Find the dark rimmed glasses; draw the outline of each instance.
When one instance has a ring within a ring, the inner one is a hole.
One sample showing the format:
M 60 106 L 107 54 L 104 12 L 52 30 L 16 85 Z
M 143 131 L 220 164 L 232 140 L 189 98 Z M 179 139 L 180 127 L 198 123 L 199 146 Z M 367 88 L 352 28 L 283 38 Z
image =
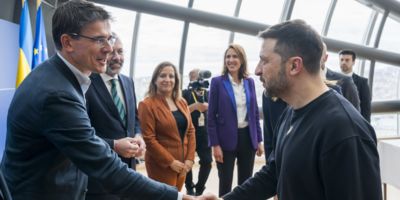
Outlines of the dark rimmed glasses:
M 71 35 L 73 37 L 80 37 L 91 40 L 92 41 L 99 45 L 101 47 L 105 47 L 108 43 L 108 45 L 113 46 L 116 40 L 116 38 L 112 35 L 109 37 L 108 38 L 100 36 L 101 37 L 91 37 L 76 33 L 71 33 L 68 35 Z

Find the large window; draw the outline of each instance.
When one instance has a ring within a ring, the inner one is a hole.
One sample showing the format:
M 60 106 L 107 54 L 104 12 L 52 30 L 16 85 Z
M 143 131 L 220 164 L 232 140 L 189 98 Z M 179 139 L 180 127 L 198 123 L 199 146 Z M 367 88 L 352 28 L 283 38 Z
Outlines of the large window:
M 191 69 L 197 68 L 211 71 L 213 77 L 220 75 L 222 70 L 223 64 L 223 59 L 224 53 L 228 45 L 230 32 L 223 30 L 214 28 L 206 27 L 194 24 L 190 24 L 187 43 L 186 52 L 185 62 L 184 75 L 183 87 L 186 87 L 188 83 L 188 74 Z
M 163 61 L 170 61 L 178 67 L 179 61 L 180 46 L 181 42 L 183 27 L 183 22 L 166 18 L 157 17 L 152 15 L 142 14 L 141 19 L 137 44 L 137 52 L 135 68 L 135 73 L 136 93 L 138 100 L 142 100 L 147 89 L 150 83 L 151 76 L 156 66 Z
M 295 0 L 295 4 L 291 18 L 294 19 L 302 19 L 304 20 L 314 28 L 317 32 L 321 32 L 323 27 L 325 18 L 330 4 L 330 0 Z
M 212 0 L 194 0 L 193 8 L 195 9 L 202 10 L 208 12 L 224 15 L 231 16 L 233 16 L 237 2 L 237 0 L 216 0 L 218 1 Z
M 115 7 L 107 6 L 99 4 L 99 5 L 103 7 L 109 12 L 110 12 L 113 19 L 111 26 L 113 32 L 115 32 L 120 38 L 122 42 L 124 49 L 124 53 L 125 59 L 123 67 L 121 73 L 126 75 L 129 76 L 129 72 L 131 56 L 132 37 L 134 24 L 136 15 L 136 12 L 134 12 L 130 10 L 120 9 Z
M 400 39 L 399 35 L 400 31 L 400 26 L 399 22 L 394 20 L 390 18 L 388 18 L 386 22 L 385 26 L 383 30 L 382 36 L 380 41 L 379 48 L 389 51 L 393 51 L 399 53 L 400 53 L 400 48 L 399 50 L 400 44 Z
M 392 100 L 398 100 L 400 96 L 399 91 L 400 81 L 399 83 L 400 73 L 400 68 L 398 67 L 385 64 L 381 63 L 376 63 L 373 87 L 373 101 Z
M 340 40 L 358 44 L 362 43 L 362 40 L 368 24 L 372 10 L 361 4 L 356 1 L 337 1 L 336 7 L 334 11 L 331 23 L 328 33 L 328 37 L 334 38 Z
M 242 1 L 242 5 L 240 10 L 239 17 L 244 19 L 253 21 L 266 24 L 271 25 L 275 24 L 279 22 L 280 17 L 283 7 L 284 0 L 262 1 L 253 1 L 249 0 L 251 1 Z

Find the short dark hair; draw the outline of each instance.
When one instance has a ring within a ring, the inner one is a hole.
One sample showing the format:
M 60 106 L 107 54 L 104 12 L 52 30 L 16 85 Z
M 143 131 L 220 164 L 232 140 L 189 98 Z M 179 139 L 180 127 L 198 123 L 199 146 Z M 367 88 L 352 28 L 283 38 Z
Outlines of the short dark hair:
M 110 20 L 111 18 L 110 14 L 101 7 L 94 5 L 93 3 L 81 0 L 72 0 L 64 3 L 56 9 L 52 19 L 52 33 L 54 42 L 57 49 L 60 50 L 62 46 L 60 39 L 63 34 L 75 33 L 79 34 L 83 28 L 87 25 L 96 21 L 103 21 Z
M 260 38 L 266 39 L 270 38 L 272 39 L 276 39 L 277 41 L 274 51 L 280 55 L 282 59 L 282 62 L 286 62 L 290 57 L 297 56 L 301 57 L 306 70 L 311 74 L 315 74 L 319 72 L 320 68 L 320 62 L 322 54 L 323 48 L 322 40 L 319 34 L 309 25 L 305 21 L 301 20 L 291 20 L 270 27 L 264 31 L 258 34 Z
M 349 49 L 344 49 L 346 50 L 341 50 L 339 53 L 339 55 L 351 55 L 352 57 L 352 61 L 355 61 L 356 57 L 356 55 L 354 51 Z

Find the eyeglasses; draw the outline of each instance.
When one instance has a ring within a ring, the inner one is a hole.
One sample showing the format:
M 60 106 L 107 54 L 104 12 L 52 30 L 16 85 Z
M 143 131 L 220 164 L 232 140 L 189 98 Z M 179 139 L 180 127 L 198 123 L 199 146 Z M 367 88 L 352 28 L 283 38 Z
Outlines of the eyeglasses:
M 76 37 L 80 37 L 88 39 L 94 42 L 100 46 L 101 47 L 105 47 L 108 43 L 111 46 L 113 46 L 116 40 L 116 38 L 115 37 L 111 35 L 111 36 L 107 38 L 103 37 L 91 37 L 75 33 L 70 33 L 71 36 Z

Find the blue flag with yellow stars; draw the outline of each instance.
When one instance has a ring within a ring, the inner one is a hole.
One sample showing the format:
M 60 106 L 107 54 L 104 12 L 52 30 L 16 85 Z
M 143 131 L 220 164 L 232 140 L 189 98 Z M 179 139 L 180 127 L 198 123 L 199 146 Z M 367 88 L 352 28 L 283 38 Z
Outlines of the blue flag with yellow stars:
M 45 30 L 43 17 L 42 13 L 42 9 L 41 0 L 37 0 L 37 6 L 36 23 L 35 42 L 34 40 L 33 52 L 32 69 L 33 69 L 39 64 L 48 58 L 47 46 Z

